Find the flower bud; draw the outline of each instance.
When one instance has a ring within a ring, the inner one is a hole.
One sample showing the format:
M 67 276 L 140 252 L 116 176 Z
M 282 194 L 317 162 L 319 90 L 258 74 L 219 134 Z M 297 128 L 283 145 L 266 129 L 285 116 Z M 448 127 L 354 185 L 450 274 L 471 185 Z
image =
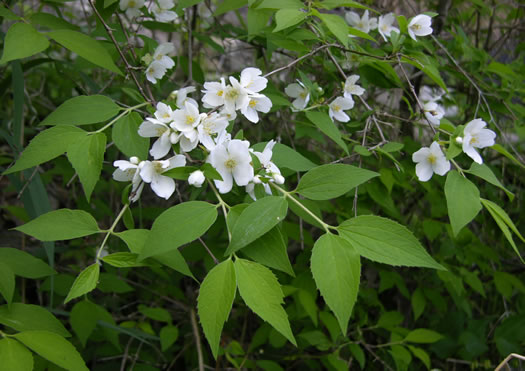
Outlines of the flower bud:
M 284 184 L 285 180 L 285 178 L 280 174 L 274 173 L 272 176 L 276 184 L 280 184 L 278 185 Z
M 259 175 L 255 175 L 252 180 L 253 183 L 256 184 L 261 184 L 262 182 Z
M 456 136 L 456 143 L 461 144 L 463 143 L 463 138 L 458 136 L 457 138 Z
M 134 156 L 130 157 L 130 163 L 135 164 L 133 165 L 137 165 L 139 162 L 139 161 L 138 157 Z
M 188 179 L 188 183 L 198 188 L 200 188 L 205 180 L 205 177 L 203 172 L 199 170 L 195 170 L 197 171 L 192 172 L 189 177 Z

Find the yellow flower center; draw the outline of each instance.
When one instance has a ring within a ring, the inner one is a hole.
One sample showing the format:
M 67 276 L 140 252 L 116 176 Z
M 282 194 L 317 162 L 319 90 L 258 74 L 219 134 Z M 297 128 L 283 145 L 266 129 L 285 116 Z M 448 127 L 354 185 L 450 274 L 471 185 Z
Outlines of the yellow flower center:
M 129 0 L 128 7 L 131 8 L 135 8 L 137 4 L 136 5 L 136 1 L 132 0 L 130 2 Z
M 194 123 L 195 121 L 195 117 L 190 115 L 186 115 L 185 117 L 185 121 L 187 125 L 190 125 Z
M 164 127 L 158 127 L 156 128 L 157 136 L 161 137 L 159 136 L 162 136 L 168 129 Z
M 415 30 L 417 30 L 421 29 L 421 25 L 416 23 L 417 24 L 412 25 L 411 28 Z
M 160 173 L 164 170 L 161 162 L 159 161 L 154 161 L 153 164 L 154 169 L 156 173 Z
M 334 105 L 333 108 L 334 111 L 339 112 L 341 110 L 341 106 L 337 105 Z
M 256 101 L 252 99 L 251 101 L 250 99 L 249 105 L 252 109 L 253 108 L 255 107 L 257 103 Z
M 223 90 L 219 90 L 217 93 L 217 96 L 221 97 L 224 93 L 224 91 Z
M 435 155 L 431 154 L 428 157 L 428 162 L 433 165 L 436 163 L 437 159 Z
M 225 166 L 231 170 L 235 168 L 236 166 L 236 161 L 234 159 L 230 158 L 225 162 Z
M 305 100 L 307 96 L 307 92 L 303 92 L 305 91 L 302 92 L 298 95 L 304 100 Z

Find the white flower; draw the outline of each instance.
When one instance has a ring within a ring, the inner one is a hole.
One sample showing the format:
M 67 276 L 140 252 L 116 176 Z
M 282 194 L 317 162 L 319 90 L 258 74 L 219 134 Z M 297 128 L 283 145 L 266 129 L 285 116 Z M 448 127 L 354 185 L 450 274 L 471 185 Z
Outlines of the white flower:
M 299 110 L 303 110 L 308 104 L 310 98 L 310 94 L 308 89 L 299 81 L 297 83 L 293 83 L 289 85 L 285 88 L 285 93 L 292 98 L 296 98 L 292 103 L 293 107 Z
M 150 183 L 153 191 L 160 197 L 167 199 L 172 195 L 175 190 L 175 181 L 171 178 L 161 174 L 173 168 L 178 167 L 185 166 L 186 162 L 186 159 L 184 155 L 175 155 L 169 159 L 162 161 L 145 161 L 141 164 L 140 171 L 140 175 L 144 182 Z
M 439 126 L 441 118 L 443 118 L 444 114 L 444 110 L 443 107 L 434 102 L 431 101 L 424 104 L 423 107 L 424 114 L 427 119 L 431 124 L 435 126 Z
M 178 108 L 182 108 L 184 105 L 186 101 L 188 101 L 193 104 L 197 106 L 198 106 L 198 103 L 192 98 L 188 97 L 188 94 L 196 91 L 196 88 L 193 86 L 188 86 L 174 91 L 170 94 L 170 98 L 172 99 L 176 99 L 176 104 Z
M 249 142 L 235 139 L 228 142 L 224 142 L 218 145 L 211 151 L 207 161 L 219 172 L 223 180 L 213 180 L 220 193 L 228 193 L 232 188 L 234 179 L 237 185 L 241 186 L 245 186 L 254 178 L 254 171 L 251 162 L 251 158 L 249 150 Z
M 141 9 L 144 5 L 146 0 L 120 0 L 119 6 L 120 5 L 121 10 L 126 12 L 126 14 L 129 18 L 133 18 L 141 15 L 140 7 Z
M 271 160 L 273 153 L 273 148 L 276 143 L 274 140 L 270 140 L 266 145 L 263 152 L 258 152 L 254 151 L 253 153 L 259 160 L 262 166 L 265 170 L 269 178 L 273 181 L 278 184 L 284 184 L 284 179 L 281 174 L 280 170 Z
M 377 18 L 369 18 L 369 13 L 366 9 L 361 19 L 358 14 L 352 11 L 346 13 L 345 18 L 348 24 L 353 27 L 363 32 L 368 34 L 370 30 L 377 28 Z
M 204 85 L 205 90 L 201 91 L 205 94 L 202 98 L 202 102 L 210 108 L 216 107 L 220 106 L 224 104 L 224 99 L 226 87 L 225 79 L 221 77 L 220 82 L 205 82 Z
M 197 127 L 198 133 L 198 138 L 201 143 L 209 150 L 213 149 L 216 144 L 213 139 L 213 136 L 220 133 L 225 130 L 228 125 L 228 119 L 224 116 L 214 112 L 207 116 L 202 119 L 200 123 Z
M 345 82 L 344 89 L 344 97 L 351 98 L 351 95 L 355 95 L 360 96 L 365 92 L 365 89 L 355 83 L 359 80 L 360 76 L 358 75 L 350 75 L 352 76 L 348 76 Z
M 354 102 L 350 95 L 350 97 L 337 97 L 329 106 L 329 115 L 333 122 L 335 118 L 335 120 L 342 122 L 349 122 L 350 118 L 344 111 L 350 109 L 354 107 Z
M 179 17 L 175 12 L 170 10 L 175 6 L 173 0 L 155 0 L 151 8 L 151 11 L 154 15 L 156 21 L 165 23 L 174 21 Z
M 172 131 L 168 125 L 156 119 L 151 118 L 147 118 L 147 121 L 145 121 L 139 126 L 138 133 L 141 137 L 151 138 L 152 137 L 158 137 L 149 152 L 154 159 L 158 159 L 164 157 L 168 153 L 171 148 L 171 144 L 178 142 L 178 135 Z
M 433 142 L 430 147 L 423 147 L 412 155 L 413 162 L 417 163 L 416 168 L 416 174 L 419 180 L 423 182 L 428 181 L 432 177 L 433 173 L 440 175 L 445 175 L 449 171 L 451 166 L 449 161 L 446 158 L 437 142 Z
M 166 68 L 164 64 L 162 62 L 158 61 L 153 61 L 148 67 L 146 70 L 146 76 L 149 81 L 155 84 L 157 81 L 157 79 L 162 79 L 166 72 Z
M 167 55 L 173 53 L 175 49 L 174 44 L 169 42 L 168 42 L 160 44 L 156 49 L 153 55 L 153 60 L 155 61 L 159 61 L 166 69 L 170 69 L 175 66 L 175 61 Z
M 265 113 L 269 112 L 272 106 L 271 100 L 264 95 L 260 94 L 251 94 L 249 97 L 249 101 L 247 105 L 241 108 L 241 113 L 250 121 L 256 124 L 259 120 L 257 111 Z
M 173 121 L 170 125 L 172 128 L 181 132 L 180 142 L 181 150 L 185 152 L 188 152 L 195 148 L 198 144 L 198 134 L 197 127 L 206 114 L 200 114 L 198 107 L 190 102 L 186 101 L 183 109 L 176 110 L 173 114 Z
M 440 101 L 445 93 L 445 91 L 440 87 L 435 87 L 435 88 L 425 85 L 424 85 L 420 88 L 419 95 L 419 99 L 424 102 L 433 102 Z
M 408 25 L 408 32 L 410 37 L 414 40 L 416 40 L 416 36 L 425 36 L 430 35 L 433 31 L 431 27 L 431 17 L 427 15 L 421 14 L 411 19 Z
M 483 148 L 493 146 L 495 142 L 496 133 L 489 129 L 483 129 L 487 124 L 483 120 L 478 118 L 469 122 L 464 129 L 464 135 L 462 145 L 463 152 L 464 152 L 476 162 L 482 165 L 483 160 L 475 148 Z
M 167 124 L 173 121 L 173 111 L 171 107 L 164 103 L 160 102 L 158 102 L 156 107 L 156 111 L 154 114 L 157 120 L 163 123 Z
M 143 188 L 144 184 L 141 179 L 140 174 L 138 170 L 141 163 L 137 157 L 134 156 L 130 158 L 130 161 L 122 160 L 115 161 L 113 165 L 118 168 L 114 171 L 113 175 L 113 179 L 117 181 L 125 182 L 130 181 L 132 182 L 131 198 L 131 202 L 135 201 L 139 198 Z
M 224 106 L 227 111 L 231 112 L 242 109 L 249 103 L 248 92 L 239 82 L 238 80 L 230 76 L 229 78 L 231 85 L 226 86 L 224 93 Z
M 378 22 L 378 30 L 381 35 L 385 41 L 387 41 L 387 37 L 390 37 L 392 31 L 394 31 L 398 33 L 400 33 L 399 29 L 395 27 L 391 26 L 395 20 L 395 15 L 392 13 L 388 13 L 388 14 L 380 16 Z
M 203 172 L 201 170 L 197 170 L 193 172 L 192 172 L 188 178 L 188 183 L 198 188 L 200 188 L 204 182 L 205 181 L 205 177 Z
M 268 80 L 260 75 L 262 74 L 262 71 L 258 69 L 253 67 L 243 69 L 241 73 L 240 78 L 240 85 L 251 93 L 256 93 L 261 91 L 265 89 L 267 85 Z

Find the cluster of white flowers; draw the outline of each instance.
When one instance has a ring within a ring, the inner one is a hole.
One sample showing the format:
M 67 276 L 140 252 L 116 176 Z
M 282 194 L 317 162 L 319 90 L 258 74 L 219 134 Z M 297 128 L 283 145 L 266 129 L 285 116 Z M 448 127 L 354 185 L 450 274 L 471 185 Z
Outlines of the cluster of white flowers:
M 172 58 L 168 56 L 170 54 L 174 52 L 175 48 L 173 43 L 166 42 L 159 45 L 155 50 L 153 57 L 148 54 L 142 59 L 148 66 L 146 70 L 146 77 L 150 82 L 155 83 L 163 77 L 168 69 L 174 68 L 175 64 Z
M 240 82 L 230 76 L 231 85 L 226 86 L 223 79 L 221 83 L 209 82 L 204 84 L 203 105 L 207 108 L 223 108 L 220 112 L 211 111 L 206 113 L 200 112 L 198 102 L 187 95 L 197 90 L 192 86 L 182 88 L 171 93 L 169 98 L 176 101 L 177 109 L 173 110 L 171 106 L 160 101 L 152 117 L 147 117 L 139 127 L 138 134 L 143 137 L 156 139 L 149 152 L 154 161 L 141 161 L 136 157 L 132 157 L 129 161 L 121 160 L 113 162 L 117 168 L 112 176 L 116 181 L 132 181 L 132 202 L 138 199 L 145 183 L 150 183 L 153 191 L 160 197 L 167 199 L 176 191 L 174 179 L 162 174 L 173 168 L 186 165 L 186 155 L 176 153 L 170 158 L 163 160 L 172 150 L 174 144 L 178 144 L 181 153 L 188 153 L 195 149 L 200 143 L 207 156 L 206 162 L 212 165 L 223 179 L 214 181 L 219 193 L 226 193 L 232 190 L 234 182 L 239 186 L 244 186 L 251 197 L 255 198 L 254 190 L 255 184 L 262 184 L 267 192 L 272 194 L 267 182 L 283 183 L 284 179 L 276 165 L 271 160 L 275 141 L 270 141 L 262 152 L 254 151 L 247 140 L 232 139 L 226 129 L 237 109 L 253 123 L 259 120 L 257 111 L 268 112 L 272 105 L 270 99 L 259 93 L 267 86 L 267 79 L 261 76 L 261 71 L 255 68 L 246 68 L 241 73 Z M 189 174 L 188 183 L 193 186 L 201 187 L 205 180 L 205 174 L 200 169 Z M 254 169 L 252 155 L 257 157 L 261 165 L 261 169 Z
M 401 33 L 398 28 L 393 26 L 396 19 L 395 15 L 392 12 L 385 15 L 380 15 L 379 18 L 370 18 L 368 10 L 366 10 L 361 18 L 357 13 L 352 11 L 345 13 L 345 19 L 349 25 L 367 34 L 371 31 L 377 28 L 379 33 L 386 42 L 388 37 L 390 37 L 392 32 Z M 412 18 L 407 26 L 408 34 L 413 40 L 417 40 L 415 36 L 426 36 L 432 34 L 431 21 L 431 17 L 423 13 Z M 350 37 L 354 37 L 353 35 L 349 35 Z
M 176 6 L 173 0 L 155 0 L 150 2 L 150 6 L 149 8 L 151 12 L 154 16 L 157 22 L 167 23 L 177 21 L 178 17 L 177 13 L 171 10 Z
M 172 10 L 175 6 L 174 0 L 153 0 L 148 3 L 147 7 L 153 15 L 155 20 L 158 22 L 166 23 L 171 22 L 178 20 L 178 15 Z M 141 16 L 142 14 L 141 8 L 145 6 L 145 0 L 120 0 L 119 5 L 121 10 L 124 11 L 129 18 L 135 18 Z
M 352 95 L 360 96 L 366 91 L 362 87 L 357 84 L 357 81 L 360 77 L 357 75 L 352 75 L 347 77 L 344 86 L 344 95 L 333 100 L 329 105 L 329 115 L 333 122 L 335 120 L 342 122 L 348 122 L 351 118 L 343 111 L 349 110 L 353 108 L 355 104 Z
M 206 82 L 204 85 L 205 90 L 201 91 L 205 94 L 202 99 L 205 108 L 219 108 L 221 113 L 229 115 L 233 120 L 236 116 L 236 111 L 239 110 L 250 122 L 257 123 L 259 120 L 258 112 L 268 113 L 272 106 L 271 100 L 260 92 L 266 88 L 268 80 L 261 75 L 262 71 L 256 68 L 250 67 L 245 69 L 241 72 L 240 81 L 230 75 L 229 80 L 230 84 L 226 83 L 224 78 L 220 78 L 220 82 Z
M 424 147 L 414 153 L 412 159 L 416 164 L 416 174 L 419 180 L 424 182 L 430 179 L 434 173 L 443 176 L 449 171 L 451 166 L 438 143 L 434 141 L 430 147 Z M 456 137 L 457 143 L 462 144 L 462 151 L 479 164 L 483 162 L 481 157 L 475 148 L 484 148 L 494 145 L 496 134 L 491 130 L 483 128 L 487 125 L 483 120 L 478 118 L 467 123 L 463 131 L 463 137 Z

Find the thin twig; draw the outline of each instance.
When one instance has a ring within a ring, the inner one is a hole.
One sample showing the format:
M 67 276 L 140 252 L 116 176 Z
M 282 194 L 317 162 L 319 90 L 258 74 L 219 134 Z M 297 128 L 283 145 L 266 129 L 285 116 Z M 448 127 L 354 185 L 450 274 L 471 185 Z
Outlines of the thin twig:
M 219 264 L 219 261 L 214 255 L 204 241 L 199 236 L 199 240 L 201 243 L 205 248 L 208 253 L 212 258 L 215 264 Z
M 22 188 L 19 192 L 17 196 L 17 200 L 19 200 L 22 196 L 24 192 L 29 185 L 32 181 L 34 177 L 38 171 L 39 166 L 36 166 L 30 177 L 28 179 Z
M 336 44 L 327 44 L 319 47 L 313 50 L 309 53 L 303 56 L 296 59 L 284 66 L 278 68 L 264 75 L 263 76 L 263 77 L 267 77 L 279 72 L 287 69 L 293 66 L 303 60 L 323 50 L 332 46 L 336 46 Z
M 423 105 L 419 99 L 414 87 L 409 78 L 402 64 L 401 59 L 399 54 L 397 54 L 397 58 L 399 67 L 400 67 L 405 78 L 409 86 L 411 92 L 414 97 L 421 112 L 423 116 L 427 122 L 433 133 L 434 134 L 436 134 L 436 130 L 432 124 L 424 114 L 424 109 Z
M 199 371 L 204 371 L 204 363 L 203 358 L 201 341 L 196 318 L 195 311 L 194 309 L 191 309 L 190 314 L 191 323 L 193 332 L 194 339 L 196 344 L 198 357 Z
M 123 62 L 128 73 L 132 78 L 139 91 L 145 100 L 155 105 L 155 101 L 152 96 L 148 97 L 144 91 L 144 90 L 133 72 L 133 69 L 127 60 L 119 45 L 114 36 L 111 28 L 107 24 L 96 8 L 93 0 L 89 0 L 90 5 L 107 32 L 116 48 Z

